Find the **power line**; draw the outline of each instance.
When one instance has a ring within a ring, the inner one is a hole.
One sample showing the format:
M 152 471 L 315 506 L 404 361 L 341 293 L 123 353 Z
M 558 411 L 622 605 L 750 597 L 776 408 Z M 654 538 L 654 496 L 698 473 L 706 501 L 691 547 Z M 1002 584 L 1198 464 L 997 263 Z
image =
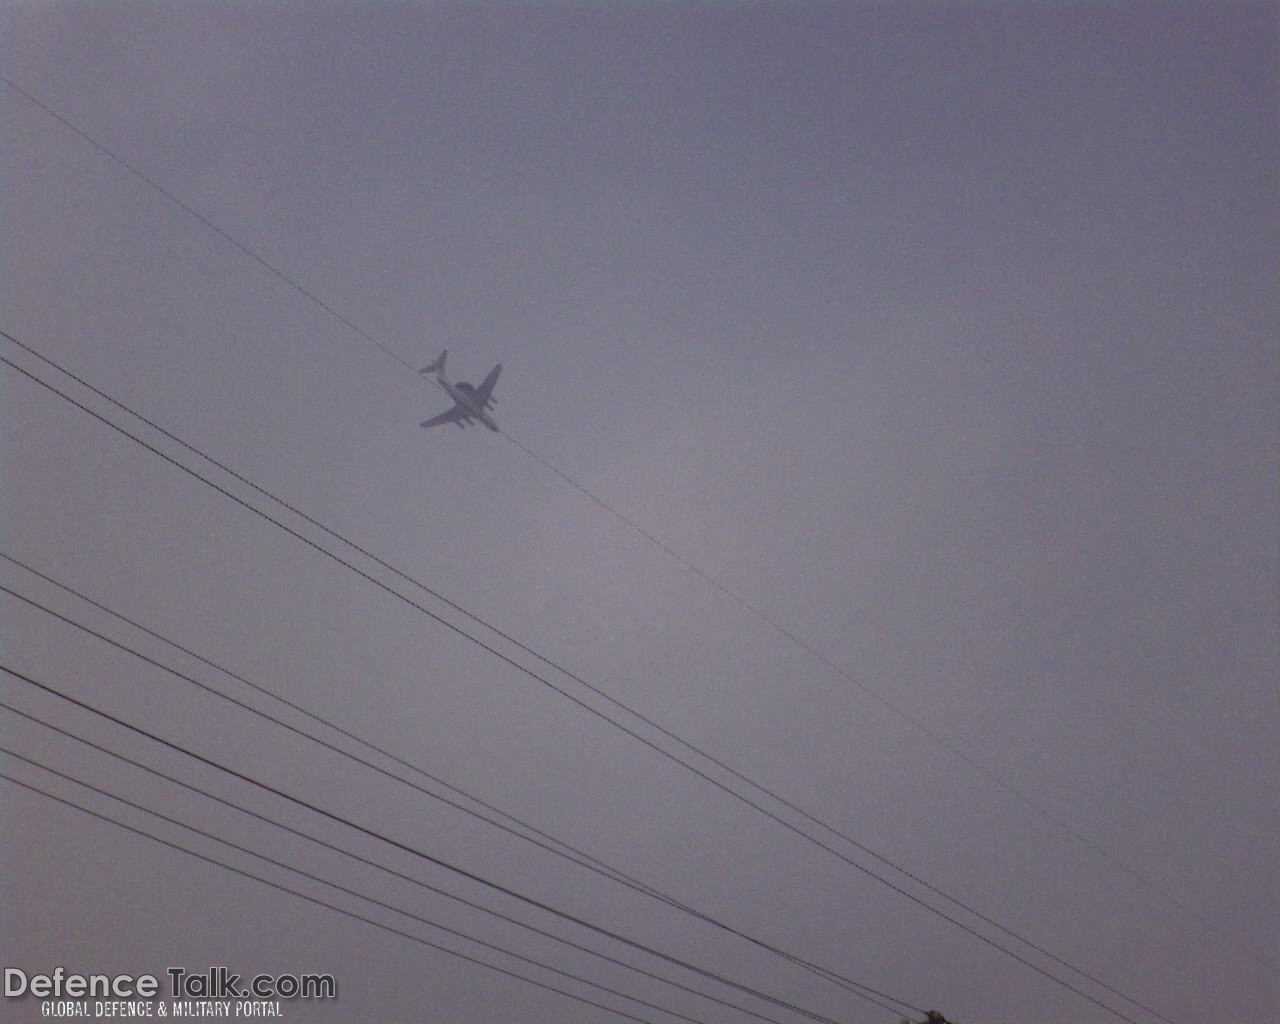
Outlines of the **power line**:
M 877 873 L 644 736 L 577 697 L 381 581 L 141 439 L 5 357 L 0 357 L 3 362 L 70 403 L 251 511 L 294 536 L 316 550 L 496 656 L 606 722 L 802 838 L 902 896 L 1072 992 L 1126 1021 L 1132 1020 L 1101 1001 Z M 1099 981 L 1087 972 L 1054 955 L 871 850 L 828 825 L 822 826 L 901 874 L 1077 974 L 1140 1007 L 1154 1013 L 1138 1001 Z M 647 718 L 582 680 L 578 681 L 647 723 Z M 39 355 L 42 360 L 80 382 L 78 378 L 44 355 Z M 36 351 L 1 329 L 0 333 L 34 355 Z M 505 636 L 482 619 L 467 613 L 472 619 Z M 135 416 L 126 405 L 112 399 L 113 403 Z M 710 755 L 701 754 L 708 760 L 717 763 Z M 680 741 L 698 753 L 698 748 Z
M 347 318 L 331 305 L 212 221 L 172 192 L 86 133 L 70 120 L 4 75 L 0 75 L 0 80 L 48 115 L 62 124 L 91 146 L 165 197 L 273 275 L 316 304 L 353 332 L 411 370 L 412 366 L 388 347 Z
M 586 863 L 578 856 L 553 848 L 549 844 L 494 820 L 472 809 L 433 792 L 287 722 L 173 668 L 123 643 L 93 629 L 1 583 L 0 592 L 5 593 L 134 657 L 212 695 L 370 769 L 411 788 L 422 794 L 559 856 L 563 857 L 582 867 L 588 867 L 615 881 L 632 883 L 631 887 L 646 895 L 656 895 L 647 886 L 629 879 L 600 862 Z M 247 685 L 305 714 L 309 714 L 298 706 L 242 678 Z M 319 716 L 308 716 L 332 728 L 338 728 Z M 455 787 L 448 787 L 471 799 L 470 795 Z M 202 659 L 220 671 L 226 671 L 215 663 Z M 421 771 L 406 762 L 395 759 L 416 771 Z M 1 551 L 0 556 L 18 562 Z M 561 845 L 558 840 L 548 836 L 549 841 Z M 345 732 L 356 740 L 360 738 Z M 163 640 L 158 634 L 151 634 Z
M 835 1020 L 681 959 L 564 910 L 373 829 L 198 753 L 70 695 L 1 663 L 1 671 L 37 689 L 216 770 L 352 830 L 493 891 L 629 947 L 822 1024 L 839 1024 Z
M 607 962 L 735 1010 L 778 1024 L 773 1019 L 707 994 L 681 983 L 568 939 L 392 868 L 220 796 L 51 723 L 35 715 L 0 700 L 1 708 L 140 770 L 290 834 L 335 852 L 456 903 L 466 906 L 535 934 Z M 912 1011 L 919 1009 L 904 1001 L 885 997 Z M 870 1000 L 883 1009 L 899 1012 L 886 1003 Z M 14 754 L 24 760 L 30 760 L 22 755 Z
M 0 590 L 49 615 L 209 693 L 374 770 L 421 793 L 591 871 L 667 905 L 801 967 L 884 1008 L 889 1009 L 880 999 L 898 1002 L 910 1010 L 919 1009 L 740 930 L 665 893 L 471 795 L 465 791 L 372 744 L 353 733 L 242 676 L 144 626 L 0 550 L 1 557 L 212 668 L 375 751 L 546 839 L 546 844 L 435 793 L 242 702 L 68 617 L 1 583 Z

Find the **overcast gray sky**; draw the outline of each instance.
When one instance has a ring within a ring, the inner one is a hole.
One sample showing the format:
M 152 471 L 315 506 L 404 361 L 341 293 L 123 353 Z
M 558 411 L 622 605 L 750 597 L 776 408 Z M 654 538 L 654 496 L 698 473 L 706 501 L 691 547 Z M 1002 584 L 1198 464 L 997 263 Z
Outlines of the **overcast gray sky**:
M 1274 4 L 6 4 L 3 10 L 3 331 L 495 626 L 920 878 L 1144 1005 L 1129 1004 L 825 832 L 831 847 L 1138 1022 L 1277 1019 L 1277 55 Z M 3 552 L 729 925 L 958 1023 L 1120 1020 L 784 828 L 6 366 L 3 370 Z M 3 966 L 162 976 L 168 967 L 337 975 L 338 1003 L 285 1006 L 291 1021 L 592 1022 L 618 1018 L 243 879 L 3 781 Z M 242 772 L 583 918 L 838 1021 L 894 1022 L 892 1013 L 310 744 L 3 593 L 3 663 Z M 1 710 L 3 746 L 379 899 L 711 1024 L 756 1019 L 604 964 L 323 851 Z M 397 869 L 781 1021 L 802 1019 L 520 905 L 125 732 L 6 676 L 4 702 Z M 270 701 L 6 561 L 3 585 L 265 710 Z M 500 361 L 498 434 L 416 426 L 449 403 L 410 371 L 448 347 L 452 378 L 475 381 Z M 277 507 L 271 514 L 602 711 L 602 699 Z M 8 757 L 4 772 L 275 880 L 288 876 Z M 241 497 L 269 503 L 3 338 L 3 355 Z M 305 892 L 656 1022 L 673 1019 L 294 878 Z M 716 587 L 546 467 L 546 462 L 696 566 Z M 37 1020 L 40 1003 L 5 1001 L 4 1020 Z

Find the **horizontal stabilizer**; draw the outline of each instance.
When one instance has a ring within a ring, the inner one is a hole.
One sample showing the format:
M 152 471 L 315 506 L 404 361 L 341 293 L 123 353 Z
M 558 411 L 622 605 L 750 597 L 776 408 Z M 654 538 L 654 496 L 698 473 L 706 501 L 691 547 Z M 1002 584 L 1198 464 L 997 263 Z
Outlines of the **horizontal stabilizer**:
M 434 373 L 443 373 L 447 356 L 447 349 L 441 353 L 438 359 L 420 370 L 419 372 L 423 374 Z

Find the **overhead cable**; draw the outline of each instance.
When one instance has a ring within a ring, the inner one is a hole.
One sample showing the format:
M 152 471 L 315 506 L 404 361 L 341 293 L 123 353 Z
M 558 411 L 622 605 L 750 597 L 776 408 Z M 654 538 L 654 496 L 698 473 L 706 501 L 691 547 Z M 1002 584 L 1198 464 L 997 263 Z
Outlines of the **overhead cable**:
M 442 858 L 344 816 L 189 749 L 4 664 L 0 664 L 0 671 L 28 685 L 229 776 L 347 828 L 488 889 L 645 954 L 807 1018 L 820 1024 L 839 1024 L 835 1020 L 712 971 L 633 939 Z
M 700 991 L 684 984 L 536 926 L 430 883 L 270 817 L 179 778 L 47 721 L 32 713 L 0 700 L 0 708 L 40 725 L 47 729 L 184 789 L 287 833 L 327 849 L 446 899 L 593 957 L 734 1010 L 777 1024 L 774 1019 Z M 892 1000 L 902 1007 L 913 1010 L 918 1009 L 902 1000 Z M 890 1012 L 901 1012 L 886 1003 L 875 1003 Z M 20 759 L 30 760 L 15 753 Z

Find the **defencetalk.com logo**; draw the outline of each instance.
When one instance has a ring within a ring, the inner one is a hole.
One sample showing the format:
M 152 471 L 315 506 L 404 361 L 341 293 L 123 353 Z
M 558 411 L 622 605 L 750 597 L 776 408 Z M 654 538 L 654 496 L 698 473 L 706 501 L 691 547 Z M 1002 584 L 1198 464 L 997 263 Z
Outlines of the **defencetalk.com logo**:
M 282 1017 L 281 1001 L 337 999 L 338 983 L 332 974 L 258 974 L 246 982 L 226 966 L 211 967 L 205 972 L 192 972 L 182 968 L 168 968 L 168 999 L 162 995 L 159 978 L 149 974 L 131 975 L 81 974 L 67 973 L 61 965 L 48 974 L 29 974 L 20 968 L 4 967 L 4 995 L 6 1000 L 40 1000 L 38 1014 L 44 1017 L 228 1017 L 245 1018 Z

